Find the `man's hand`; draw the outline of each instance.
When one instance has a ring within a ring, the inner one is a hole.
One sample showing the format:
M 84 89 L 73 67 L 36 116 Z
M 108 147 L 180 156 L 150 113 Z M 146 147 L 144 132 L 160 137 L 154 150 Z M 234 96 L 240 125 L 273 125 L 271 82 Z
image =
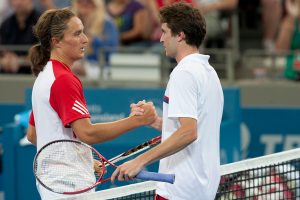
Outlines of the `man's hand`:
M 94 166 L 94 170 L 97 175 L 100 176 L 102 175 L 103 171 L 102 164 L 103 163 L 97 160 L 94 160 L 94 164 L 93 162 Z M 105 171 L 104 171 L 105 174 L 107 172 Z
M 126 180 L 126 181 L 134 179 L 136 176 L 144 167 L 140 161 L 136 158 L 137 159 L 134 159 L 124 163 L 117 168 L 114 172 L 111 177 L 111 182 L 113 183 L 116 178 L 120 181 L 122 181 Z
M 145 111 L 146 110 L 142 107 L 147 104 L 153 105 L 154 109 L 156 109 L 155 108 L 152 102 L 145 103 L 147 102 L 144 99 L 143 101 L 139 101 L 137 104 L 133 103 L 130 105 L 131 111 L 130 116 L 140 116 L 144 115 Z M 151 124 L 147 124 L 154 128 L 160 131 L 161 131 L 162 127 L 162 121 L 161 117 L 157 116 L 157 113 L 156 116 L 154 120 Z
M 130 104 L 131 110 L 130 116 L 134 116 L 144 125 L 150 125 L 155 122 L 156 118 L 158 117 L 156 111 L 155 107 L 152 102 L 147 102 L 145 100 L 141 101 L 140 101 L 136 104 Z
M 143 115 L 139 116 L 135 116 L 138 118 L 139 118 L 144 125 L 149 125 L 151 124 L 156 120 L 157 116 L 156 110 L 152 102 L 148 102 L 140 106 L 144 111 Z
M 135 115 L 140 116 L 144 114 L 144 110 L 141 106 L 147 103 L 146 102 L 144 99 L 143 101 L 139 101 L 137 104 L 133 103 L 130 105 L 131 111 L 130 116 L 134 116 Z

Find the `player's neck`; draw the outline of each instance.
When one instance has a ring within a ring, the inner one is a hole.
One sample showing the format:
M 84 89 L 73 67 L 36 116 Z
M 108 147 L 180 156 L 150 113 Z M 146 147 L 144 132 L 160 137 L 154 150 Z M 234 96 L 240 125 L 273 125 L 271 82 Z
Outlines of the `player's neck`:
M 50 59 L 59 61 L 61 63 L 65 66 L 69 68 L 73 65 L 73 62 L 69 61 L 67 61 L 69 60 L 64 58 L 64 57 L 54 53 L 51 53 Z
M 180 51 L 179 49 L 176 57 L 176 60 L 178 64 L 184 57 L 185 57 L 189 55 L 199 53 L 199 49 L 195 47 L 191 46 L 187 46 L 183 48 L 182 47 Z

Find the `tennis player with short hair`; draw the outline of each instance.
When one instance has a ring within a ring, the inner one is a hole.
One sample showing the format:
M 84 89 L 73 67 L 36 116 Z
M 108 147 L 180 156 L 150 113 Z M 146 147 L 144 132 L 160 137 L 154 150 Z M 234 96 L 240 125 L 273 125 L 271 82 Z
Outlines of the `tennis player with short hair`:
M 90 114 L 87 108 L 84 96 L 81 81 L 71 72 L 70 67 L 75 61 L 83 58 L 88 39 L 84 33 L 84 28 L 80 19 L 68 9 L 59 9 L 55 10 L 48 10 L 40 17 L 34 28 L 34 32 L 40 43 L 31 48 L 30 53 L 30 58 L 33 66 L 32 70 L 37 77 L 34 84 L 32 92 L 32 110 L 27 136 L 30 141 L 37 146 L 37 151 L 46 144 L 52 141 L 62 139 L 68 139 L 79 140 L 91 144 L 102 142 L 113 139 L 130 130 L 139 126 L 151 124 L 157 116 L 153 104 L 148 103 L 142 108 L 146 110 L 145 116 L 132 116 L 114 122 L 106 123 L 98 123 L 92 124 L 90 120 Z M 37 183 L 37 187 L 42 199 L 54 199 L 62 196 L 47 190 Z M 72 175 L 80 177 L 80 170 L 77 174 L 75 168 Z
M 208 63 L 209 56 L 205 55 L 199 53 L 199 48 L 206 34 L 206 29 L 205 20 L 198 10 L 187 4 L 179 3 L 162 8 L 160 12 L 162 35 L 160 40 L 165 48 L 166 55 L 176 59 L 177 65 L 171 74 L 165 93 L 163 100 L 163 117 L 156 119 L 152 126 L 162 131 L 162 143 L 134 159 L 123 164 L 117 168 L 113 174 L 112 179 L 125 180 L 134 178 L 139 171 L 152 162 L 160 160 L 159 172 L 164 173 L 175 173 L 175 184 L 158 183 L 156 192 L 157 194 L 156 199 L 189 200 L 213 200 L 216 194 L 220 179 L 219 168 L 220 164 L 219 147 L 219 134 L 224 102 L 222 88 L 217 74 L 212 66 Z M 142 114 L 143 110 L 138 107 L 144 103 L 140 102 L 132 109 L 135 114 Z

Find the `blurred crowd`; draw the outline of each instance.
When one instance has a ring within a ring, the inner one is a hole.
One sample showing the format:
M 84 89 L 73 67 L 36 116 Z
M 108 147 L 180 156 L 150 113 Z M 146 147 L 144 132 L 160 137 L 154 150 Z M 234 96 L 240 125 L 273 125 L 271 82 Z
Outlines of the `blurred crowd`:
M 161 31 L 159 19 L 159 8 L 180 1 L 177 0 L 59 0 L 0 0 L 0 73 L 23 74 L 27 74 L 31 73 L 30 66 L 27 57 L 28 48 L 37 41 L 33 34 L 32 29 L 41 13 L 46 10 L 61 7 L 69 7 L 80 17 L 85 27 L 85 32 L 89 39 L 89 45 L 86 51 L 86 58 L 83 60 L 74 64 L 72 68 L 76 74 L 88 77 L 95 78 L 99 77 L 100 70 L 99 65 L 100 61 L 105 67 L 109 68 L 109 60 L 111 52 L 117 51 L 121 48 L 133 51 L 137 49 L 146 49 L 149 51 L 159 52 L 163 51 L 162 47 L 159 43 Z M 283 51 L 297 51 L 300 47 L 299 15 L 300 5 L 300 0 L 184 0 L 200 10 L 205 16 L 207 27 L 207 33 L 203 48 L 220 48 L 231 47 L 230 42 L 232 34 L 232 16 L 235 14 L 240 17 L 246 14 L 249 22 L 256 20 L 259 22 L 261 28 L 260 47 L 266 51 L 270 52 Z M 300 69 L 300 56 L 292 55 L 287 63 L 287 68 L 284 75 L 289 79 L 299 80 L 300 78 L 297 68 Z M 259 12 L 259 19 L 255 19 L 252 11 Z M 243 43 L 242 39 L 239 43 Z

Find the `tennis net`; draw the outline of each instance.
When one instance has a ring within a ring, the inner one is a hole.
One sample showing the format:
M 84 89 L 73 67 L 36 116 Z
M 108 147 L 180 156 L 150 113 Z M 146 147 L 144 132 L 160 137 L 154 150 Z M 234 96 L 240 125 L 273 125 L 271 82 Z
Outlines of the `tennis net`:
M 215 200 L 220 200 L 245 199 L 252 200 L 300 200 L 300 148 L 274 154 L 246 160 L 224 165 L 221 166 L 221 180 Z M 142 200 L 153 200 L 155 189 L 155 182 L 148 181 L 140 183 L 125 186 L 101 191 L 89 194 L 82 194 L 66 199 L 79 200 L 109 199 L 118 200 L 133 200 L 137 199 Z

